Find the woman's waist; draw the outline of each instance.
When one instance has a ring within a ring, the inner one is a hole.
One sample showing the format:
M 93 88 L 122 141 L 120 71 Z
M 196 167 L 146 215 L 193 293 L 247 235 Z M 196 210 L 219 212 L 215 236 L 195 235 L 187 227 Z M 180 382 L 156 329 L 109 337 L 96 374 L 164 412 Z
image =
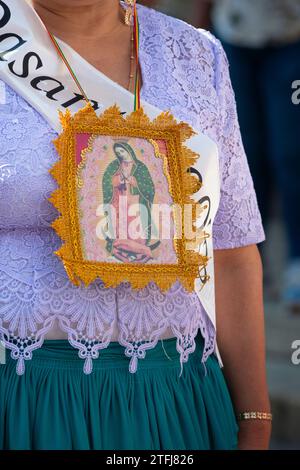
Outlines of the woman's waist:
M 82 372 L 83 363 L 80 356 L 80 350 L 67 339 L 49 339 L 44 341 L 43 345 L 38 349 L 33 352 L 33 356 L 29 363 L 35 366 L 39 366 L 44 368 L 55 369 L 77 368 Z M 155 343 L 147 347 L 147 341 L 142 342 L 146 347 L 144 360 L 140 360 L 138 368 L 152 368 L 171 367 L 180 367 L 180 355 L 177 347 L 178 339 L 174 335 L 169 338 L 161 338 Z M 125 353 L 126 346 L 118 341 L 110 341 L 106 347 L 98 350 L 98 357 L 93 357 L 93 369 L 124 368 L 127 372 L 130 359 Z M 189 361 L 196 360 L 200 365 L 204 346 L 204 339 L 199 331 L 195 338 L 195 349 L 189 357 Z

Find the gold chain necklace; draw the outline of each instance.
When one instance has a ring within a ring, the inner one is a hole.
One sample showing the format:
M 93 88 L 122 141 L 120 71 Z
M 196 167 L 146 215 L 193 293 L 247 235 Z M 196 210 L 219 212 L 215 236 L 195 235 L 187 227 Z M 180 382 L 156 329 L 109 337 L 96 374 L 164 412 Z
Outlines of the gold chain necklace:
M 134 77 L 134 69 L 136 64 L 134 62 L 135 57 L 134 52 L 134 30 L 132 24 L 131 26 L 131 45 L 130 62 L 130 66 L 129 81 L 127 89 L 130 91 L 132 80 Z

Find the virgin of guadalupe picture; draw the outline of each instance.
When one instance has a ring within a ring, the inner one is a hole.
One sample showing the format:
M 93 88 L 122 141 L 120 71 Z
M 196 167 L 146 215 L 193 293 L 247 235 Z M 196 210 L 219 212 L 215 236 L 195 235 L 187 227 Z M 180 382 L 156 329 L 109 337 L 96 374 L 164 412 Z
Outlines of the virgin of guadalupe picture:
M 144 139 L 116 138 L 109 136 L 96 136 L 84 134 L 87 141 L 87 147 L 81 151 L 83 159 L 79 165 L 78 177 L 79 185 L 79 205 L 83 230 L 83 249 L 86 259 L 95 259 L 99 261 L 133 263 L 145 263 L 159 260 L 161 243 L 159 231 L 154 220 L 154 204 L 172 204 L 172 200 L 168 194 L 168 183 L 163 173 L 163 162 L 155 156 L 155 150 L 152 144 Z M 176 261 L 172 239 L 172 237 L 163 244 L 165 248 L 174 253 L 169 256 L 169 262 Z
M 112 260 L 118 260 L 122 262 L 140 262 L 145 263 L 156 258 L 156 252 L 161 243 L 160 240 L 154 240 L 151 244 L 151 237 L 158 237 L 158 232 L 152 217 L 152 211 L 156 190 L 152 177 L 146 163 L 137 158 L 136 151 L 140 152 L 141 157 L 145 155 L 145 149 L 149 150 L 150 154 L 155 152 L 143 141 L 139 144 L 143 147 L 135 151 L 128 142 L 122 140 L 113 144 L 113 150 L 115 157 L 108 165 L 104 173 L 102 181 L 103 202 L 107 210 L 107 223 L 112 229 L 114 237 L 106 236 L 106 249 L 112 256 Z M 124 212 L 126 231 L 124 238 L 119 227 L 122 222 L 122 214 L 120 209 L 126 205 L 129 210 Z M 150 169 L 159 170 L 149 158 Z M 130 215 L 129 211 L 132 207 L 136 207 L 136 214 Z M 129 228 L 134 226 L 135 234 Z

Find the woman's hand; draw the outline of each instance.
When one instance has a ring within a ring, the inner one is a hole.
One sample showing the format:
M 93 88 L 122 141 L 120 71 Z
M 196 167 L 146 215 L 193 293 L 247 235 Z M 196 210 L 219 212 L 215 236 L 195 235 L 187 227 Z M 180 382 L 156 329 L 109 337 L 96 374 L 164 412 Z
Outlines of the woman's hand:
M 267 386 L 265 356 L 264 313 L 263 298 L 263 274 L 260 254 L 256 245 L 249 245 L 241 248 L 214 250 L 215 268 L 217 324 L 217 339 L 224 366 L 223 371 L 231 396 L 236 414 L 248 411 L 265 412 L 270 413 L 270 404 Z M 239 449 L 267 449 L 269 444 L 271 423 L 266 421 L 252 420 L 239 421 Z
M 240 450 L 268 450 L 270 441 L 271 433 L 272 426 L 270 421 L 250 420 L 246 420 L 239 423 L 238 448 Z

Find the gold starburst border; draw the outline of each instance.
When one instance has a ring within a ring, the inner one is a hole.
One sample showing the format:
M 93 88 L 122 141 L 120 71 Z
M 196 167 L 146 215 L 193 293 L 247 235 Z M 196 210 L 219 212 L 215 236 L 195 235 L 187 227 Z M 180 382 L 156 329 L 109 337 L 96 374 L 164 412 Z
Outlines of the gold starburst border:
M 58 188 L 52 194 L 49 199 L 61 214 L 51 225 L 63 241 L 62 246 L 55 252 L 61 259 L 71 281 L 77 286 L 82 281 L 86 287 L 97 278 L 101 278 L 107 287 L 115 287 L 123 281 L 130 281 L 132 288 L 143 288 L 152 280 L 163 290 L 167 290 L 178 279 L 188 291 L 193 291 L 195 278 L 199 276 L 199 270 L 207 265 L 208 257 L 202 255 L 195 250 L 186 248 L 192 242 L 185 238 L 183 210 L 186 204 L 192 204 L 192 225 L 197 233 L 195 246 L 206 237 L 205 233 L 196 229 L 197 205 L 191 195 L 198 191 L 202 184 L 189 170 L 199 156 L 182 144 L 195 133 L 190 126 L 183 122 L 178 123 L 169 112 L 163 112 L 152 122 L 141 108 L 126 117 L 121 116 L 120 110 L 116 105 L 105 110 L 99 118 L 90 103 L 72 116 L 69 110 L 64 113 L 60 112 L 60 120 L 64 131 L 53 141 L 60 158 L 49 171 L 58 183 Z M 149 141 L 165 140 L 168 154 L 162 155 L 156 151 L 156 156 L 164 159 L 164 171 L 169 183 L 169 190 L 175 204 L 182 208 L 181 216 L 176 219 L 176 233 L 181 233 L 182 237 L 173 240 L 178 262 L 174 264 L 135 264 L 87 261 L 83 258 L 77 200 L 78 172 L 75 156 L 76 148 L 75 138 L 77 133 L 87 133 L 95 135 L 109 135 L 119 137 L 130 137 L 143 138 Z

